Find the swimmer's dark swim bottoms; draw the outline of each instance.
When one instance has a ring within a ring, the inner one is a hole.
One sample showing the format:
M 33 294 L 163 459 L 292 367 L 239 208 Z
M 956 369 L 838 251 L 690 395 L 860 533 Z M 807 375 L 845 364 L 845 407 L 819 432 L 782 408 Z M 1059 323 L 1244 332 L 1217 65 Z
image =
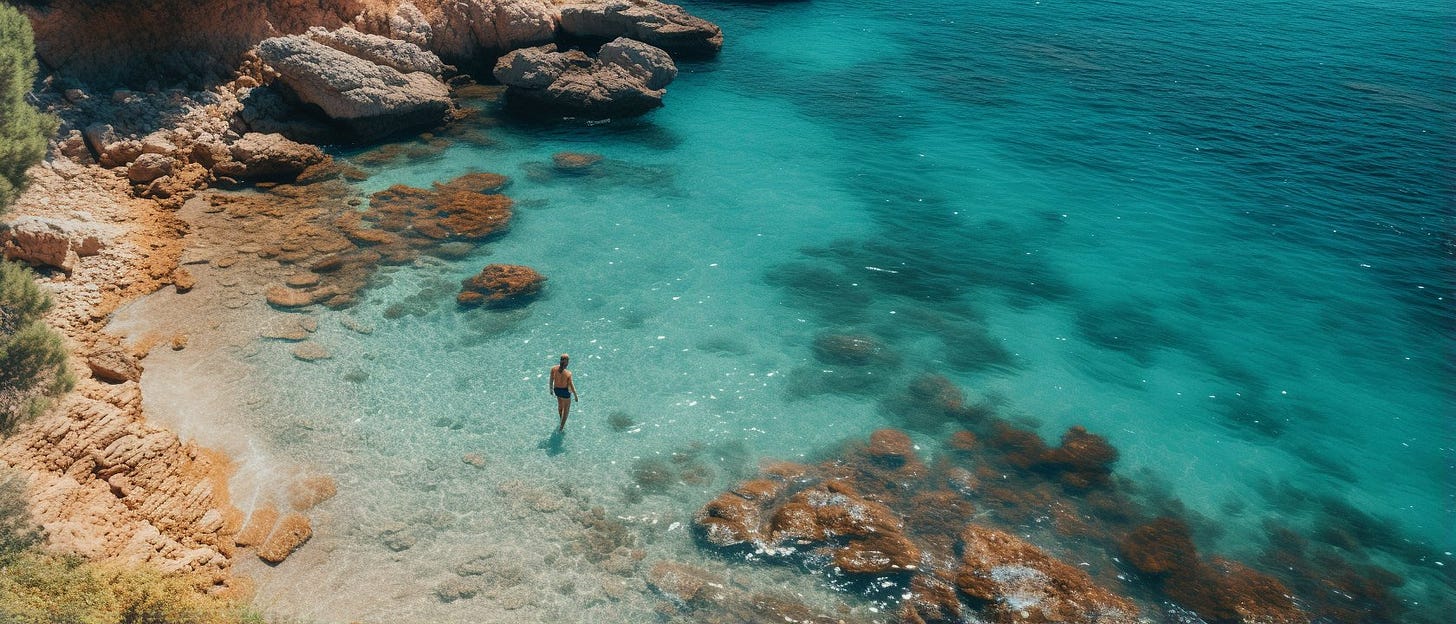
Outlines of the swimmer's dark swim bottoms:
M 571 394 L 568 388 L 556 387 L 554 390 L 555 395 L 559 398 L 567 399 L 571 398 Z

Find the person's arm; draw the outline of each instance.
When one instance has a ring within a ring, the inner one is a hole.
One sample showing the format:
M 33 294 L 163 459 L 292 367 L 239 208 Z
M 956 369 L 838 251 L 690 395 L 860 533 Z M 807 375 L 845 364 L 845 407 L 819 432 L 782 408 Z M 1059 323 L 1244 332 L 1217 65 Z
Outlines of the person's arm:
M 576 389 L 574 385 L 574 376 L 569 376 L 567 379 L 568 386 L 571 392 L 574 401 L 579 400 L 579 397 Z
M 548 391 L 554 395 L 554 378 L 555 366 L 548 373 Z

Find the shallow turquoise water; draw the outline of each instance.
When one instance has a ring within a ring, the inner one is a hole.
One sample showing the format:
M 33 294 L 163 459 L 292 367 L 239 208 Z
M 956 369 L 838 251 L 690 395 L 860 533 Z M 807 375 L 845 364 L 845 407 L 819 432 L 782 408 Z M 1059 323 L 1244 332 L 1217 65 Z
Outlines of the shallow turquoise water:
M 1122 451 L 1118 472 L 1165 488 L 1222 531 L 1214 552 L 1244 553 L 1269 519 L 1316 533 L 1334 501 L 1433 556 L 1416 565 L 1438 579 L 1456 542 L 1453 309 L 1451 145 L 1456 145 L 1450 10 L 1412 2 L 1245 2 L 1236 7 L 1187 2 L 857 2 L 769 5 L 701 3 L 689 8 L 723 25 L 729 43 L 718 61 L 683 65 L 662 110 L 630 123 L 495 126 L 493 146 L 454 145 L 439 157 L 377 171 L 365 190 L 401 183 L 423 186 L 475 169 L 509 174 L 518 205 L 512 231 L 468 260 L 395 269 L 351 314 L 376 328 L 365 336 L 326 322 L 319 332 L 336 357 L 316 365 L 293 361 L 283 345 L 263 345 L 252 382 L 272 388 L 259 420 L 264 452 L 306 460 L 342 478 L 339 501 L 325 508 L 343 549 L 374 547 L 371 527 L 430 505 L 457 515 L 466 535 L 551 549 L 551 536 L 523 536 L 480 511 L 487 488 L 456 467 L 461 452 L 484 451 L 492 460 L 487 484 L 516 479 L 571 486 L 618 510 L 682 519 L 762 457 L 812 458 L 846 438 L 900 423 L 881 405 L 920 373 L 935 372 L 1052 440 L 1074 423 L 1106 436 Z M 550 277 L 542 299 L 512 311 L 459 311 L 452 302 L 458 281 L 491 262 L 527 264 Z M 711 449 L 716 481 L 630 502 L 632 462 L 695 446 Z M 899 363 L 853 374 L 816 361 L 810 346 L 824 331 L 871 335 L 895 353 Z M 556 419 L 544 374 L 559 352 L 571 352 L 581 394 L 564 441 L 547 439 Z M 607 158 L 591 176 L 553 174 L 549 156 L 563 150 L 595 152 Z M 1416 593 L 1451 600 L 1450 588 L 1425 578 Z M 639 424 L 618 434 L 604 420 L 619 410 Z M 422 303 L 421 315 L 385 315 L 400 302 Z M 921 427 L 911 433 L 927 443 L 946 433 Z M 690 552 L 682 532 L 662 543 Z M 627 615 L 585 610 L 581 621 Z

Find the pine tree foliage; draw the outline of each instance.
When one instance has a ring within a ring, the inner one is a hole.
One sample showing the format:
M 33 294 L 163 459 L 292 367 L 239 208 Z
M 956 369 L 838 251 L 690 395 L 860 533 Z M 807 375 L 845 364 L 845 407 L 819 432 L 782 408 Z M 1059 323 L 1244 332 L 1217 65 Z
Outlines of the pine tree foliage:
M 15 263 L 0 261 L 0 434 L 8 434 L 20 423 L 37 415 L 48 407 L 52 398 L 69 390 L 75 381 L 66 366 L 66 351 L 60 336 L 43 323 L 41 316 L 52 306 L 49 296 L 38 287 L 31 272 Z
M 8 3 L 0 3 L 0 214 L 4 211 L 24 187 L 26 169 L 43 159 L 49 138 L 57 128 L 54 118 L 38 111 L 26 99 L 35 79 L 37 68 L 34 52 L 33 34 L 28 19 Z

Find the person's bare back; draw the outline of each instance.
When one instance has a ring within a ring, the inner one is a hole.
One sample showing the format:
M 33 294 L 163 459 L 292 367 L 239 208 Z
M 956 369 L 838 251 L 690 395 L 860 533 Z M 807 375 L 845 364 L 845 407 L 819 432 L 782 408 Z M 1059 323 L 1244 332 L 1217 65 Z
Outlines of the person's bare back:
M 569 355 L 562 353 L 559 364 L 551 368 L 549 378 L 551 392 L 558 399 L 558 412 L 560 419 L 560 424 L 557 432 L 564 432 L 564 427 L 566 423 L 572 401 L 579 399 L 574 384 L 571 371 L 566 370 L 569 362 Z

